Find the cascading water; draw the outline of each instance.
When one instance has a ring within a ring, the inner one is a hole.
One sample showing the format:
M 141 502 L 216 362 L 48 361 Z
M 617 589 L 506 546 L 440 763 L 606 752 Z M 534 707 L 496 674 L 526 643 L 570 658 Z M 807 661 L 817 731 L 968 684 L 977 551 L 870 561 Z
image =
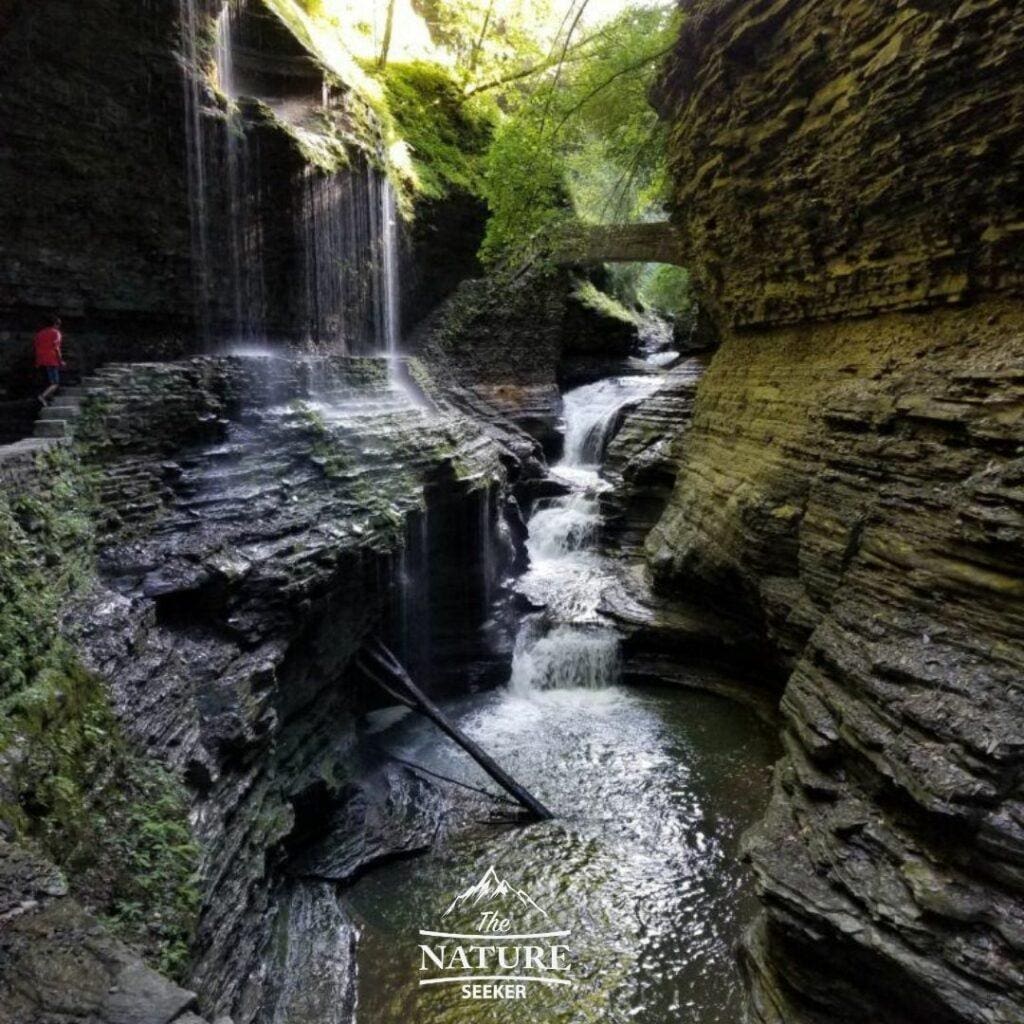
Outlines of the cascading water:
M 651 1024 L 684 1019 L 695 1024 L 732 1024 L 740 1017 L 741 987 L 733 950 L 751 911 L 749 880 L 736 855 L 740 833 L 759 812 L 764 788 L 751 782 L 760 772 L 766 780 L 773 753 L 768 733 L 745 710 L 710 696 L 612 685 L 620 678 L 619 637 L 600 617 L 601 596 L 617 569 L 596 547 L 601 524 L 597 497 L 607 485 L 598 474 L 604 451 L 625 407 L 655 392 L 663 378 L 654 374 L 600 382 L 565 395 L 566 456 L 551 472 L 567 493 L 539 506 L 528 523 L 531 566 L 516 587 L 540 612 L 525 617 L 516 639 L 511 687 L 445 701 L 445 711 L 511 774 L 555 810 L 557 820 L 522 829 L 495 828 L 486 824 L 494 805 L 453 789 L 446 796 L 449 811 L 428 855 L 371 872 L 343 897 L 359 928 L 357 1024 L 468 1024 L 481 1019 L 481 1003 L 464 999 L 457 985 L 422 988 L 415 983 L 416 943 L 460 889 L 496 869 L 544 908 L 546 925 L 565 929 L 573 990 L 535 985 L 528 1007 L 516 999 L 490 1001 L 483 1016 L 497 1024 L 577 1018 L 590 1012 L 609 1024 Z M 368 723 L 369 748 L 424 767 L 436 779 L 454 779 L 479 788 L 480 768 L 418 715 L 397 718 L 390 708 Z M 651 369 L 666 360 L 655 352 Z M 480 522 L 485 559 L 487 532 Z M 466 931 L 480 930 L 467 918 Z
M 282 120 L 308 133 L 321 130 L 326 91 L 319 89 L 306 100 L 262 95 L 260 31 L 252 27 L 259 15 L 246 0 L 227 0 L 211 25 L 212 51 L 207 53 L 202 45 L 205 17 L 198 0 L 179 0 L 185 83 L 186 133 L 197 313 L 207 343 L 216 335 L 235 346 L 264 343 L 279 338 L 361 355 L 379 355 L 395 366 L 400 343 L 400 271 L 397 204 L 390 181 L 367 160 L 354 159 L 352 166 L 333 173 L 311 164 L 283 177 L 277 164 L 263 166 L 265 145 L 248 117 L 251 99 L 259 99 Z
M 623 409 L 654 393 L 662 382 L 658 375 L 612 378 L 573 390 L 564 396 L 566 430 L 564 459 L 552 469 L 553 476 L 565 482 L 570 493 L 548 501 L 530 519 L 527 546 L 532 566 L 517 584 L 522 593 L 545 610 L 523 622 L 516 640 L 510 688 L 522 696 L 542 690 L 576 688 L 597 689 L 615 684 L 619 676 L 618 635 L 602 622 L 598 610 L 603 590 L 610 580 L 611 566 L 595 548 L 600 522 L 598 496 L 605 485 L 597 472 Z
M 183 77 L 186 151 L 191 249 L 196 316 L 204 341 L 208 343 L 210 334 L 209 287 L 209 223 L 207 177 L 207 157 L 203 131 L 202 88 L 200 74 L 198 13 L 195 0 L 179 0 L 179 14 L 182 56 L 185 65 Z
M 660 378 L 656 376 L 639 377 L 614 377 L 568 392 L 563 399 L 565 424 L 565 453 L 562 463 L 555 469 L 595 469 L 599 467 L 622 412 L 628 406 L 653 393 L 661 384 Z

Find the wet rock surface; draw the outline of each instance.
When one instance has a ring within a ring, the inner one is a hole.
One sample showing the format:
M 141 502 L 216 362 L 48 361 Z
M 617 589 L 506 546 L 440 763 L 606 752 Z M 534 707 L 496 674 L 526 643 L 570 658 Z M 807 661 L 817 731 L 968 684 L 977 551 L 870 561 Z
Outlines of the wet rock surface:
M 348 664 L 371 631 L 408 645 L 408 662 L 428 688 L 432 655 L 445 662 L 446 635 L 482 618 L 486 593 L 505 556 L 500 525 L 493 527 L 492 559 L 479 563 L 480 523 L 498 512 L 505 471 L 499 446 L 463 418 L 419 404 L 389 384 L 383 359 L 226 358 L 109 367 L 99 374 L 84 403 L 77 442 L 97 474 L 105 530 L 96 585 L 80 598 L 66 625 L 88 667 L 110 681 L 116 708 L 129 734 L 189 782 L 195 797 L 195 828 L 202 845 L 205 898 L 192 975 L 203 1008 L 244 1021 L 297 1019 L 292 995 L 253 989 L 314 970 L 314 960 L 296 964 L 285 934 L 312 921 L 341 942 L 337 886 L 375 861 L 423 846 L 431 821 L 399 814 L 421 781 L 366 768 L 355 743 L 354 714 L 379 702 Z M 362 841 L 326 867 L 309 852 L 317 834 L 359 818 Z M 339 1000 L 353 985 L 344 963 L 351 936 L 331 954 Z M 401 613 L 410 588 L 424 601 L 418 632 L 408 632 Z M 301 844 L 316 884 L 299 883 L 288 861 Z M 288 967 L 259 967 L 280 954 Z M 430 572 L 433 557 L 445 562 L 446 573 Z
M 464 282 L 452 297 L 419 327 L 415 344 L 450 400 L 485 420 L 507 421 L 537 440 L 550 460 L 557 460 L 562 441 L 561 389 L 610 375 L 639 349 L 641 320 L 581 297 L 583 282 L 573 272 L 536 265 Z
M 644 540 L 661 515 L 672 492 L 699 381 L 707 364 L 703 359 L 690 358 L 677 361 L 668 371 L 658 391 L 625 414 L 620 428 L 609 444 L 601 474 L 613 487 L 602 494 L 603 539 L 607 545 L 631 560 L 642 554 Z
M 1024 675 L 1024 516 L 1019 483 L 1024 427 L 1024 321 L 1019 300 L 1019 202 L 1020 122 L 1005 113 L 1020 108 L 1021 12 L 1003 4 L 860 4 L 734 2 L 695 4 L 661 100 L 673 124 L 674 217 L 725 336 L 699 389 L 672 499 L 646 545 L 660 589 L 677 600 L 693 594 L 763 639 L 770 673 L 789 675 L 781 703 L 785 748 L 769 813 L 746 842 L 765 910 L 744 944 L 750 1019 L 765 1024 L 837 1021 L 1010 1023 L 1024 1014 L 1020 953 L 1022 906 L 1020 680 Z

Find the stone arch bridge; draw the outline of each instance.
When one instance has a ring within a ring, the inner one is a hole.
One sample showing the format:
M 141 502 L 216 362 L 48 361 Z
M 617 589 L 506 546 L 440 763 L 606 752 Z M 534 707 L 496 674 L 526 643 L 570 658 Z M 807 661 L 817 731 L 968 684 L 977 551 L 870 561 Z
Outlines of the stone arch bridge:
M 577 225 L 564 229 L 553 239 L 551 254 L 559 262 L 567 264 L 585 264 L 609 262 L 651 262 L 684 266 L 683 249 L 680 237 L 674 225 L 667 221 L 658 222 L 595 226 Z

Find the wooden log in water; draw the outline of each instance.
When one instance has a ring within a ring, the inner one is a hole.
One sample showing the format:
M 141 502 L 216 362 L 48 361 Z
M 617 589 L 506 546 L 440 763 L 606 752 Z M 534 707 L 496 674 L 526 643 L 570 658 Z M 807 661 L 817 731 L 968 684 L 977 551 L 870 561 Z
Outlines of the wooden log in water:
M 365 657 L 372 663 L 372 667 L 363 665 L 366 675 L 394 698 L 422 713 L 472 757 L 490 777 L 538 820 L 550 820 L 555 816 L 539 800 L 517 782 L 441 711 L 415 684 L 403 666 L 379 639 L 374 639 L 364 650 Z M 381 674 L 387 679 L 387 684 L 381 678 Z

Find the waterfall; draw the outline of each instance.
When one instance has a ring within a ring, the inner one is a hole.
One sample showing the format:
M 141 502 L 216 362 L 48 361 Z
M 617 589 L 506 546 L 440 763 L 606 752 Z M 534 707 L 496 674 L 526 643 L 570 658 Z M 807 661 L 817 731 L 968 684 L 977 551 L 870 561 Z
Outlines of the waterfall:
M 196 314 L 205 345 L 209 343 L 210 334 L 209 285 L 209 209 L 207 183 L 207 157 L 203 131 L 202 102 L 202 88 L 198 41 L 199 33 L 196 0 L 179 0 L 179 13 L 182 56 L 185 65 L 183 76 L 186 151 L 191 248 Z
M 184 76 L 189 198 L 197 316 L 207 348 L 215 331 L 229 343 L 260 344 L 276 333 L 284 340 L 325 347 L 349 354 L 380 355 L 396 367 L 400 344 L 400 274 L 398 213 L 395 193 L 385 174 L 357 154 L 350 167 L 333 173 L 308 163 L 288 175 L 288 167 L 262 164 L 260 140 L 245 116 L 251 99 L 262 99 L 283 120 L 308 116 L 300 100 L 283 104 L 272 97 L 249 96 L 260 89 L 260 53 L 247 51 L 243 66 L 238 45 L 251 46 L 246 0 L 226 0 L 209 23 L 199 0 L 179 0 Z M 206 54 L 200 41 L 208 23 L 213 51 Z M 209 85 L 215 83 L 223 99 L 215 103 Z M 314 99 L 318 112 L 327 93 L 321 90 Z
M 569 493 L 542 503 L 530 517 L 527 547 L 532 565 L 517 587 L 532 603 L 544 606 L 544 612 L 528 618 L 521 626 L 514 649 L 510 689 L 523 696 L 553 689 L 599 689 L 614 685 L 620 677 L 619 637 L 602 619 L 599 610 L 603 591 L 613 580 L 613 565 L 596 550 L 601 521 L 598 495 L 607 487 L 597 471 L 625 408 L 652 394 L 662 385 L 660 376 L 612 378 L 576 389 L 564 395 L 566 434 L 564 459 L 553 468 L 552 475 L 566 483 Z
M 597 503 L 591 494 L 580 492 L 558 500 L 549 507 L 538 510 L 532 517 L 529 524 L 529 552 L 534 559 L 557 559 L 573 552 L 584 550 L 592 546 L 600 525 Z
M 398 217 L 394 190 L 390 182 L 384 178 L 381 189 L 382 215 L 382 261 L 385 340 L 384 351 L 393 367 L 398 357 L 400 340 L 400 295 L 399 286 Z
M 399 344 L 399 290 L 395 211 L 392 186 L 376 171 L 368 166 L 365 175 L 352 173 L 328 174 L 311 167 L 305 173 L 304 205 L 299 228 L 301 247 L 304 257 L 304 300 L 303 321 L 305 340 L 314 343 L 331 343 L 350 353 L 375 354 L 395 358 Z
M 605 628 L 580 628 L 561 624 L 548 631 L 531 623 L 521 630 L 516 640 L 510 689 L 520 695 L 554 689 L 603 689 L 616 683 L 620 673 L 618 637 L 612 630 Z
M 234 14 L 234 4 L 229 0 L 217 19 L 215 29 L 215 48 L 214 53 L 217 76 L 217 83 L 222 93 L 229 98 L 234 98 L 235 94 L 234 79 L 234 59 L 232 41 L 232 33 Z
M 600 465 L 609 441 L 617 426 L 620 413 L 629 405 L 654 392 L 660 385 L 660 377 L 644 377 L 611 378 L 570 392 L 564 396 L 564 405 L 566 426 L 564 464 L 576 468 L 595 468 Z

